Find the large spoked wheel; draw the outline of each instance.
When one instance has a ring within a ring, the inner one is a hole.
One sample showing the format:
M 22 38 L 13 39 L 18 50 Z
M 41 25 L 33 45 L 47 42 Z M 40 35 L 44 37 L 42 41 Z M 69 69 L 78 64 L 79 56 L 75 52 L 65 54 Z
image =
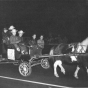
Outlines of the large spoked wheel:
M 42 59 L 41 62 L 41 66 L 45 69 L 51 68 L 50 67 L 49 62 L 47 58 L 46 59 Z
M 28 62 L 22 62 L 23 63 L 20 63 L 19 68 L 19 72 L 22 76 L 26 76 L 25 77 L 30 75 L 32 71 L 31 66 Z

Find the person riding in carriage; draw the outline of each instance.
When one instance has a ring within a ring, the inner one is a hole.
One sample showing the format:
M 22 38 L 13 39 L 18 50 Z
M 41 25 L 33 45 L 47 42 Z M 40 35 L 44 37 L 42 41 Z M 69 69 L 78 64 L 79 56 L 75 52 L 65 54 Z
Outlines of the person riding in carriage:
M 10 44 L 10 36 L 12 35 L 11 30 L 13 30 L 15 27 L 13 25 L 11 26 L 7 29 L 8 28 L 4 28 L 2 32 L 2 54 L 3 52 L 2 57 L 5 58 L 7 57 L 6 53 L 7 55 L 7 50 Z
M 12 25 L 8 28 L 8 36 L 10 37 L 12 35 L 11 31 L 16 28 Z
M 37 40 L 38 50 L 39 55 L 42 55 L 42 49 L 44 48 L 44 44 L 43 35 L 42 36 L 41 34 L 40 39 Z
M 20 49 L 18 45 L 18 44 L 20 41 L 16 35 L 17 30 L 15 29 L 14 29 L 11 31 L 12 35 L 11 34 L 9 41 L 10 39 L 10 44 L 13 45 L 14 45 L 15 49 L 18 51 L 20 51 Z
M 8 43 L 9 38 L 8 35 L 8 31 L 5 27 L 3 31 L 2 30 L 2 35 L 3 43 L 7 44 L 8 46 L 9 41 Z
M 19 31 L 18 32 L 18 41 L 19 39 L 21 44 L 23 41 L 23 36 L 24 32 L 21 30 Z
M 32 37 L 32 38 L 29 42 L 30 47 L 29 52 L 30 56 L 33 57 L 34 57 L 35 54 L 36 56 L 37 50 L 37 44 L 36 39 L 36 35 L 35 33 Z
M 20 30 L 18 33 L 18 39 L 20 42 L 19 41 L 19 46 L 21 50 L 21 53 L 23 54 L 25 54 L 23 53 L 28 54 L 26 46 L 24 43 L 23 38 L 23 34 L 24 34 L 23 30 Z
M 36 35 L 35 33 L 32 37 L 32 38 L 31 42 L 33 46 L 37 44 L 36 39 Z
M 9 42 L 8 31 L 5 27 L 2 32 L 2 51 L 3 55 L 2 53 L 3 59 L 5 57 L 6 59 L 7 46 L 8 48 Z
M 31 42 L 32 46 L 31 44 L 30 55 L 32 57 L 38 58 L 39 55 L 42 55 L 42 49 L 44 48 L 44 44 L 43 35 L 40 36 L 40 40 L 39 38 L 36 42 L 36 35 L 35 34 L 32 36 L 33 38 Z

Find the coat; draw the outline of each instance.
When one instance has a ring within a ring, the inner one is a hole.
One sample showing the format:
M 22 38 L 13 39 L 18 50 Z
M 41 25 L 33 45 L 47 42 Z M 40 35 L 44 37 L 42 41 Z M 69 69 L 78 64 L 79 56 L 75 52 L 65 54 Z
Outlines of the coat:
M 44 48 L 44 40 L 39 39 L 38 41 L 37 39 L 37 43 L 38 47 L 43 48 Z
M 10 39 L 10 44 L 13 44 L 17 50 L 18 47 L 19 48 L 17 44 L 20 42 L 20 41 L 17 36 L 15 36 L 11 35 L 9 41 Z
M 3 44 L 4 42 L 7 46 L 9 43 L 9 38 L 7 33 L 2 32 L 2 36 Z

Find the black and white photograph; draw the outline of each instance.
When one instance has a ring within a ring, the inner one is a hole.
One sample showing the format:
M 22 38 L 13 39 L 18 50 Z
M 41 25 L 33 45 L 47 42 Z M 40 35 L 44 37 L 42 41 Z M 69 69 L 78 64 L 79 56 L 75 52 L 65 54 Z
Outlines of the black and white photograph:
M 88 0 L 0 0 L 0 88 L 87 88 L 88 86 Z

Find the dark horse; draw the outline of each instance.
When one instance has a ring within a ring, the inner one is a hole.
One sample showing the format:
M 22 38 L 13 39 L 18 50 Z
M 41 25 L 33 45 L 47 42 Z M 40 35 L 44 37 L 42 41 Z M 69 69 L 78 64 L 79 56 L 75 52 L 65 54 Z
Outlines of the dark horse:
M 88 68 L 87 70 L 88 64 L 87 56 L 79 56 L 81 55 L 77 56 L 70 56 L 66 55 L 68 56 L 51 57 L 54 62 L 54 74 L 56 77 L 60 77 L 59 76 L 56 69 L 57 69 L 57 66 L 59 66 L 61 70 L 62 73 L 65 74 L 65 70 L 63 66 L 62 67 L 62 62 L 64 64 L 77 65 L 76 72 L 75 70 L 74 77 L 77 78 L 78 78 L 78 72 L 81 67 L 83 68 L 86 73 L 88 73 Z M 72 45 L 69 49 L 69 44 L 60 44 L 58 45 L 53 47 L 50 51 L 50 55 L 57 55 L 61 54 L 76 53 L 86 53 L 87 48 L 88 44 L 88 38 L 86 38 L 86 39 L 81 42 L 82 43 L 77 43 L 76 45 Z

